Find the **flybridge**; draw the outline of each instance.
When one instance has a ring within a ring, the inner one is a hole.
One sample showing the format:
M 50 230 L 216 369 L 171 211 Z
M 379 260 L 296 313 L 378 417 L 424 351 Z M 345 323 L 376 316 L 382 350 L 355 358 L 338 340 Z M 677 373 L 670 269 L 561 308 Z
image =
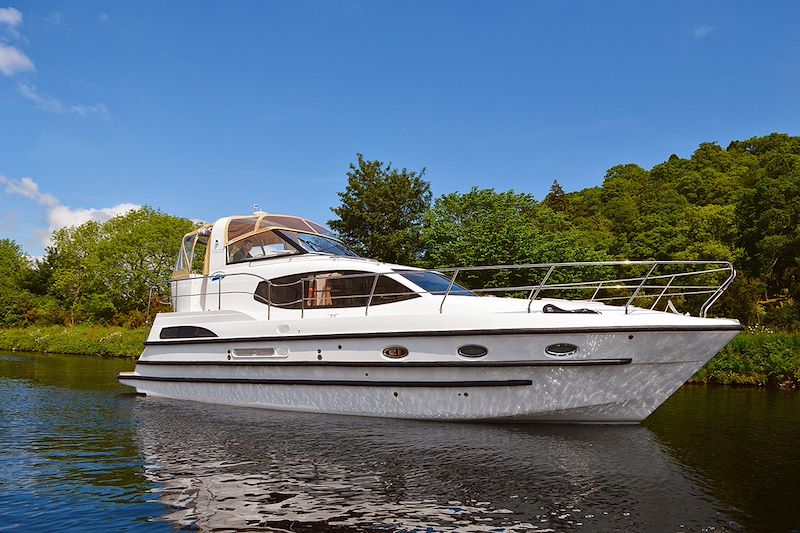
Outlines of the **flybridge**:
M 261 213 L 249 216 L 236 216 L 221 218 L 213 224 L 207 224 L 196 229 L 184 236 L 171 280 L 180 280 L 206 276 L 233 264 L 288 255 L 307 253 L 325 253 L 333 255 L 357 256 L 324 227 L 305 218 L 293 216 Z

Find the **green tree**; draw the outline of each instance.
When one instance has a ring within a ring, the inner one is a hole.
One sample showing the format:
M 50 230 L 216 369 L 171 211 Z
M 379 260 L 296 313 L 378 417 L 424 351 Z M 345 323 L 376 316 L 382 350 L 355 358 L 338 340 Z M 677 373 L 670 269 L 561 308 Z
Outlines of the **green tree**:
M 554 180 L 549 192 L 545 198 L 544 204 L 552 210 L 556 212 L 567 212 L 569 199 L 558 181 Z
M 573 229 L 565 216 L 539 203 L 529 194 L 511 191 L 497 192 L 492 189 L 473 189 L 466 194 L 452 193 L 439 197 L 426 218 L 424 237 L 426 266 L 432 268 L 505 264 L 521 264 L 599 260 L 606 258 L 602 248 L 608 243 L 593 233 Z M 495 287 L 530 284 L 542 271 L 504 270 L 467 273 L 459 277 L 466 285 Z
M 360 255 L 392 263 L 414 264 L 421 256 L 421 239 L 420 228 L 423 217 L 430 206 L 431 199 L 430 184 L 424 180 L 425 169 L 418 171 L 399 170 L 378 160 L 370 161 L 365 159 L 363 154 L 357 154 L 357 163 L 349 165 L 347 188 L 338 194 L 342 205 L 331 209 L 340 218 L 329 221 L 329 225 L 342 239 Z
M 35 307 L 35 297 L 24 288 L 24 281 L 31 269 L 30 259 L 24 253 L 17 243 L 8 239 L 0 239 L 0 303 L 0 325 L 8 326 L 25 324 L 30 321 L 31 313 Z
M 169 277 L 181 237 L 192 229 L 193 223 L 189 220 L 168 215 L 147 206 L 114 218 L 104 223 L 88 222 L 80 226 L 62 228 L 53 235 L 54 268 L 50 293 L 59 300 L 67 311 L 67 322 L 72 323 L 86 321 L 101 322 L 122 321 L 126 315 L 146 309 L 150 287 Z

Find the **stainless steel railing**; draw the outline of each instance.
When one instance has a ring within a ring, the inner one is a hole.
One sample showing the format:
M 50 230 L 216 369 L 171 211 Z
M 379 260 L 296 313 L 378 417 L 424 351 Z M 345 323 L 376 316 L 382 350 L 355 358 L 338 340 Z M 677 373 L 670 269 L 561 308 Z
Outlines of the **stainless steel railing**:
M 443 314 L 448 297 L 463 290 L 457 283 L 458 278 L 484 278 L 482 282 L 491 284 L 491 277 L 494 273 L 531 271 L 531 277 L 539 281 L 520 285 L 492 287 L 468 288 L 471 293 L 479 295 L 509 294 L 517 297 L 527 294 L 527 312 L 530 313 L 533 301 L 548 294 L 568 299 L 569 294 L 577 294 L 583 300 L 612 303 L 623 301 L 626 314 L 635 302 L 653 300 L 648 309 L 654 310 L 666 298 L 665 309 L 674 309 L 672 298 L 690 299 L 708 295 L 704 300 L 695 302 L 699 307 L 699 316 L 704 317 L 734 280 L 736 273 L 731 263 L 724 261 L 602 261 L 598 262 L 572 262 L 447 268 L 435 270 L 414 270 L 418 272 L 431 272 L 445 277 L 447 289 L 443 291 L 408 290 L 403 292 L 375 293 L 381 276 L 399 274 L 394 270 L 331 276 L 323 278 L 339 281 L 356 278 L 371 278 L 369 292 L 342 295 L 324 294 L 324 300 L 332 303 L 317 305 L 319 294 L 306 289 L 324 277 L 312 273 L 294 282 L 283 284 L 276 283 L 260 275 L 247 272 L 219 273 L 180 280 L 166 280 L 151 289 L 151 298 L 158 287 L 168 284 L 172 286 L 171 303 L 174 311 L 178 298 L 210 296 L 211 291 L 179 294 L 180 282 L 209 280 L 216 283 L 217 308 L 222 310 L 222 295 L 227 294 L 247 294 L 267 306 L 267 319 L 271 318 L 273 307 L 299 310 L 302 319 L 308 309 L 363 307 L 365 317 L 377 299 L 415 297 L 421 294 L 441 295 L 438 312 Z M 267 294 L 265 298 L 253 290 L 236 289 L 225 291 L 222 286 L 225 278 L 254 277 L 257 283 L 266 283 Z M 598 269 L 605 273 L 639 268 L 643 275 L 611 276 L 604 279 L 582 279 L 578 281 L 553 281 L 560 275 L 584 276 Z M 275 303 L 274 290 L 299 285 L 299 298 Z M 150 301 L 148 301 L 148 318 L 150 311 Z

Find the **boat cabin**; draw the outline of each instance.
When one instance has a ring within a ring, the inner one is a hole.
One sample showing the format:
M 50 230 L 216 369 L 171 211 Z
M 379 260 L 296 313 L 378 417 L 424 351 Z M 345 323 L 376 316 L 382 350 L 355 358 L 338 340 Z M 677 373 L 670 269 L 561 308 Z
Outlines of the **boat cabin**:
M 309 275 L 306 268 L 299 274 L 287 268 L 287 259 L 308 254 L 361 259 L 326 228 L 307 219 L 295 216 L 258 213 L 253 215 L 227 217 L 200 227 L 185 235 L 182 241 L 171 280 L 173 311 L 203 311 L 230 308 L 241 309 L 245 302 L 240 298 L 231 298 L 231 293 L 242 292 L 249 296 L 246 307 L 253 307 L 253 299 L 262 305 L 268 301 L 288 309 L 298 309 L 306 305 L 320 307 L 350 307 L 366 305 L 366 297 L 344 298 L 340 301 L 332 301 L 332 287 L 338 287 L 337 293 L 365 295 L 370 292 L 374 275 L 366 271 L 363 278 L 357 278 L 361 271 L 350 269 L 339 272 L 314 272 L 316 278 L 309 288 L 314 295 L 306 295 L 300 280 Z M 376 284 L 376 294 L 387 294 L 393 291 L 410 292 L 407 287 L 382 276 Z M 271 294 L 269 283 L 277 284 L 275 294 Z M 385 296 L 376 300 L 376 304 L 389 301 Z M 343 275 L 356 277 L 343 280 L 337 280 Z
M 324 227 L 301 217 L 258 213 L 253 215 L 228 217 L 197 228 L 183 237 L 171 281 L 171 298 L 173 310 L 180 312 L 210 311 L 227 309 L 248 312 L 257 316 L 273 312 L 305 312 L 324 309 L 366 308 L 418 298 L 422 293 L 465 295 L 473 294 L 440 274 L 398 265 L 387 265 L 358 256 Z
M 212 224 L 203 225 L 184 236 L 171 280 L 181 280 L 204 276 L 234 264 L 286 255 L 293 255 L 314 252 L 356 257 L 355 253 L 334 237 L 332 233 L 321 225 L 300 217 L 262 213 L 250 216 L 236 216 L 223 218 Z

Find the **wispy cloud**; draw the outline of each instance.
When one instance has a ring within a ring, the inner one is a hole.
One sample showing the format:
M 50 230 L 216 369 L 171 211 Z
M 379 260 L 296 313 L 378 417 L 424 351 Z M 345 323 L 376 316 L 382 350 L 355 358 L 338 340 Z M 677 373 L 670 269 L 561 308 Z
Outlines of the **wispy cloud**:
M 5 186 L 5 193 L 24 197 L 40 205 L 47 207 L 47 219 L 48 227 L 47 232 L 39 232 L 43 245 L 47 246 L 51 244 L 52 233 L 64 227 L 71 226 L 78 226 L 89 221 L 104 222 L 114 217 L 142 207 L 141 205 L 130 203 L 122 203 L 111 207 L 99 208 L 73 208 L 62 204 L 54 195 L 41 192 L 39 186 L 33 179 L 26 177 L 16 180 L 0 175 L 0 185 Z
M 5 186 L 5 193 L 17 195 L 30 199 L 38 204 L 52 207 L 58 205 L 59 201 L 55 196 L 41 192 L 37 183 L 29 177 L 24 177 L 18 180 L 12 180 L 0 174 L 0 184 Z
M 0 25 L 6 25 L 11 28 L 15 28 L 21 24 L 22 20 L 22 16 L 21 12 L 12 7 L 7 8 L 0 8 Z
M 35 104 L 37 108 L 60 114 L 73 114 L 83 117 L 96 117 L 106 121 L 111 120 L 111 114 L 108 108 L 104 103 L 85 104 L 66 104 L 57 98 L 51 96 L 40 94 L 35 86 L 28 82 L 19 82 L 17 86 L 18 91 L 22 96 Z M 0 74 L 10 77 L 20 72 L 35 71 L 36 67 L 31 59 L 17 48 L 5 42 L 0 37 Z M 7 27 L 15 36 L 19 36 L 17 29 L 22 23 L 22 14 L 14 8 L 0 8 L 0 28 Z M 47 23 L 53 25 L 63 25 L 63 18 L 60 12 L 54 12 L 43 19 Z
M 35 86 L 29 83 L 24 82 L 20 82 L 17 86 L 19 92 L 22 96 L 31 101 L 40 109 L 57 113 L 72 113 L 84 117 L 95 116 L 107 121 L 111 119 L 111 114 L 106 105 L 102 103 L 97 103 L 89 105 L 79 104 L 65 104 L 56 98 L 39 94 Z
M 12 76 L 18 72 L 35 71 L 35 67 L 31 59 L 16 47 L 4 42 L 3 35 L 0 33 L 0 74 L 7 76 Z M 16 29 L 21 25 L 23 18 L 21 12 L 14 8 L 9 7 L 7 8 L 0 8 L 0 28 L 6 36 L 10 35 L 13 38 L 19 38 L 19 33 Z
M 714 26 L 708 25 L 699 25 L 694 28 L 693 33 L 694 37 L 699 40 L 704 38 L 714 31 Z
M 64 22 L 63 17 L 61 13 L 56 11 L 48 15 L 43 19 L 46 24 L 53 26 L 62 26 Z
M 18 49 L 12 46 L 6 45 L 0 42 L 0 73 L 10 77 L 18 72 L 30 71 L 34 71 L 35 67 L 32 61 L 23 53 Z

